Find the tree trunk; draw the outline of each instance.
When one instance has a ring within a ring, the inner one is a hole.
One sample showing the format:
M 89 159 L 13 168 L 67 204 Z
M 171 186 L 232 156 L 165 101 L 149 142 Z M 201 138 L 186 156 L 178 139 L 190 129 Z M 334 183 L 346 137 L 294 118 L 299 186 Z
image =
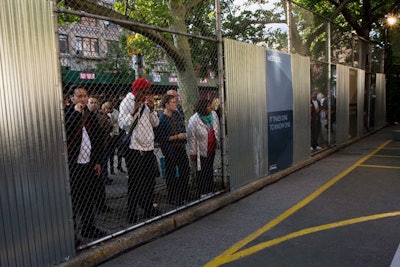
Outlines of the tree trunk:
M 194 106 L 198 98 L 198 78 L 195 72 L 193 65 L 189 40 L 188 36 L 173 34 L 173 39 L 174 45 L 177 50 L 180 54 L 183 59 L 184 66 L 177 65 L 176 67 L 178 71 L 178 83 L 180 91 L 180 95 L 182 100 L 182 106 L 184 110 L 185 114 L 185 118 L 189 118 L 194 112 Z M 171 14 L 175 18 L 174 23 L 171 27 L 176 31 L 184 33 L 187 33 L 187 27 L 185 21 L 187 9 L 183 5 L 178 2 L 171 1 L 169 3 Z

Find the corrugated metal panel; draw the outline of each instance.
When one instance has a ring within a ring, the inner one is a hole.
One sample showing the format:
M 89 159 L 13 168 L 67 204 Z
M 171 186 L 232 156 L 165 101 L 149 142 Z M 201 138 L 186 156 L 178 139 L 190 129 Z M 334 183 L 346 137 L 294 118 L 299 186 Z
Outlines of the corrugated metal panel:
M 349 138 L 349 70 L 350 68 L 346 66 L 337 64 L 336 66 L 337 74 L 337 85 L 336 83 L 337 91 L 337 110 L 336 108 L 337 115 L 336 119 L 337 143 L 340 144 L 347 142 Z
M 230 182 L 232 190 L 233 189 L 267 175 L 268 157 L 266 91 L 266 57 L 265 48 L 253 45 L 246 44 L 226 39 L 224 41 L 225 57 L 227 120 L 228 131 L 227 132 L 229 147 Z
M 358 125 L 357 136 L 362 136 L 363 132 L 364 124 L 364 101 L 365 81 L 365 70 L 358 69 L 358 79 L 357 84 L 358 82 L 357 91 L 357 103 L 358 101 L 357 110 L 357 123 Z
M 68 194 L 67 172 L 62 121 L 62 100 L 61 87 L 58 81 L 59 73 L 52 3 L 45 0 L 3 0 L 0 6 L 0 107 L 1 114 L 0 127 L 1 142 L 0 156 L 0 210 L 1 214 L 0 249 L 0 266 L 49 266 L 59 262 L 74 254 L 72 216 Z
M 378 127 L 383 126 L 386 122 L 386 86 L 385 75 L 380 73 L 379 73 L 377 74 L 376 75 L 376 90 L 375 111 L 375 126 Z
M 310 89 L 311 85 L 310 80 L 310 59 L 296 54 L 292 54 L 292 69 L 293 91 L 293 164 L 298 163 L 310 157 L 310 140 L 311 130 L 309 114 L 310 96 Z

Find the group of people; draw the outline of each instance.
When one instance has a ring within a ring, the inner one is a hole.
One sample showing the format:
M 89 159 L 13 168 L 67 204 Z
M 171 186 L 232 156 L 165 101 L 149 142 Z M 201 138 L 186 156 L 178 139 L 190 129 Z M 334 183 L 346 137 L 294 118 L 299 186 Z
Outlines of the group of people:
M 121 103 L 118 122 L 121 129 L 132 133 L 126 158 L 128 169 L 128 222 L 134 222 L 138 220 L 137 208 L 142 208 L 146 217 L 158 216 L 161 212 L 153 206 L 155 178 L 159 176 L 158 162 L 154 153 L 155 140 L 160 144 L 161 150 L 165 158 L 165 164 L 166 182 L 169 200 L 172 204 L 181 205 L 190 198 L 189 191 L 189 184 L 190 168 L 189 159 L 195 161 L 197 170 L 195 179 L 199 195 L 213 192 L 213 165 L 216 149 L 219 144 L 219 120 L 212 106 L 212 100 L 201 98 L 197 103 L 195 113 L 190 119 L 186 130 L 184 116 L 177 92 L 173 90 L 168 91 L 161 100 L 163 111 L 159 116 L 154 108 L 155 101 L 150 89 L 153 84 L 149 82 L 144 78 L 138 78 L 132 85 L 132 92 L 128 93 Z
M 322 124 L 321 123 L 321 118 L 326 118 L 328 122 L 324 127 L 332 132 L 333 132 L 333 125 L 336 121 L 336 99 L 332 93 L 331 98 L 331 105 L 332 106 L 328 107 L 328 99 L 321 93 L 317 91 L 319 90 L 314 90 L 311 95 L 310 108 L 310 113 L 311 135 L 311 148 L 310 146 L 311 151 L 323 149 L 319 145 L 319 139 L 321 131 Z
M 128 93 L 119 105 L 119 110 L 114 109 L 112 103 L 106 102 L 99 109 L 99 99 L 93 96 L 89 97 L 86 89 L 82 86 L 73 87 L 70 95 L 71 105 L 65 108 L 65 115 L 71 194 L 75 228 L 78 215 L 82 226 L 80 236 L 88 238 L 98 238 L 107 234 L 95 226 L 94 222 L 96 210 L 102 210 L 98 203 L 105 203 L 105 185 L 113 182 L 108 177 L 108 160 L 113 161 L 115 149 L 119 150 L 118 145 L 121 138 L 120 128 L 123 136 L 129 133 L 129 147 L 124 154 L 128 175 L 128 186 L 127 219 L 130 224 L 139 220 L 141 216 L 152 217 L 162 214 L 160 210 L 154 205 L 156 177 L 160 176 L 158 162 L 154 152 L 155 142 L 158 142 L 165 158 L 166 180 L 169 202 L 175 205 L 182 205 L 191 198 L 189 185 L 190 167 L 189 160 L 193 161 L 196 170 L 195 181 L 197 198 L 213 191 L 213 166 L 216 150 L 219 146 L 220 134 L 219 118 L 215 111 L 211 99 L 200 98 L 195 107 L 195 114 L 190 117 L 187 127 L 177 92 L 173 90 L 168 91 L 163 97 L 161 101 L 163 112 L 159 115 L 155 109 L 155 99 L 151 92 L 152 83 L 143 78 L 137 78 L 132 85 L 132 91 Z M 118 155 L 118 170 L 124 171 L 120 164 L 122 155 Z M 138 212 L 138 208 L 142 208 L 143 214 Z M 114 164 L 110 163 L 112 174 Z

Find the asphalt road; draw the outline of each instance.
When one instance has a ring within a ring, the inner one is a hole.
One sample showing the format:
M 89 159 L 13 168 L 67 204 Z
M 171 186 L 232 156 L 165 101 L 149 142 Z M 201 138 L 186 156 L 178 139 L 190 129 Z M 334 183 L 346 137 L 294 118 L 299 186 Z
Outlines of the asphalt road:
M 152 267 L 177 266 L 300 266 L 400 266 L 400 247 L 400 141 L 392 141 L 392 127 L 388 127 L 361 140 L 250 195 L 174 232 L 128 251 L 100 265 L 101 267 L 130 266 Z

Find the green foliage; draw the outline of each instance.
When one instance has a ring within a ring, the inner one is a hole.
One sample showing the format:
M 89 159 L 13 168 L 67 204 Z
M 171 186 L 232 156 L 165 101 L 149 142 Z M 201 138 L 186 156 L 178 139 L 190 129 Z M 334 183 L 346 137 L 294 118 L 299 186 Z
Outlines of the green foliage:
M 169 28 L 174 22 L 169 9 L 165 1 L 130 1 L 118 2 L 114 4 L 115 9 L 120 13 L 128 15 L 133 19 L 150 25 Z M 132 55 L 140 53 L 143 57 L 147 69 L 159 68 L 161 72 L 172 72 L 176 70 L 172 66 L 172 60 L 167 57 L 167 65 L 159 66 L 160 59 L 165 59 L 165 54 L 160 46 L 156 44 L 143 35 L 137 34 L 127 37 L 126 44 L 126 53 Z M 213 6 L 207 1 L 202 1 L 204 2 L 195 9 L 192 9 L 185 18 L 186 29 L 190 34 L 215 37 L 215 11 Z M 214 42 L 200 41 L 197 39 L 189 38 L 189 43 L 192 51 L 197 51 L 192 56 L 192 63 L 202 76 L 209 72 L 205 69 L 217 70 L 216 44 Z M 172 34 L 168 33 L 160 33 L 163 37 L 172 42 Z M 183 3 L 187 1 L 180 1 Z
M 80 21 L 80 17 L 75 15 L 65 14 L 67 13 L 60 13 L 62 14 L 58 14 L 58 24 L 61 25 L 67 24 L 71 24 L 74 22 L 78 22 Z M 57 7 L 62 10 L 67 8 L 64 2 L 65 1 L 61 1 L 57 3 Z
M 198 53 L 192 53 L 192 61 L 194 66 L 197 71 L 199 77 L 203 79 L 207 77 L 210 71 L 216 72 L 218 64 L 217 61 L 217 44 L 214 42 L 207 41 L 190 38 L 189 43 L 192 51 L 198 51 Z M 206 0 L 203 4 L 188 14 L 186 21 L 186 25 L 188 25 L 189 31 L 191 33 L 197 35 L 215 37 L 216 35 L 216 28 L 215 13 L 214 6 L 210 5 Z
M 137 21 L 147 24 L 160 27 L 167 27 L 174 21 L 170 14 L 166 1 L 146 0 L 128 0 L 126 1 L 116 2 L 114 5 L 115 10 Z
M 265 46 L 269 48 L 281 50 L 286 50 L 287 44 L 287 33 L 285 30 L 287 27 L 285 23 L 286 20 L 284 8 L 279 1 L 273 4 L 268 3 L 272 1 L 260 1 L 250 0 L 245 2 L 243 6 L 234 6 L 230 3 L 223 6 L 222 15 L 223 13 L 223 23 L 222 27 L 224 36 L 231 39 L 242 41 Z M 261 5 L 259 9 L 250 8 L 253 4 Z M 267 8 L 261 6 L 267 4 L 269 8 Z
M 349 31 L 354 30 L 361 36 L 368 39 L 370 31 L 379 31 L 379 28 L 382 27 L 381 21 L 385 18 L 387 14 L 394 12 L 398 12 L 399 7 L 398 0 L 389 0 L 385 1 L 377 0 L 353 1 L 349 1 L 341 10 L 337 10 L 338 6 L 344 1 L 305 0 L 296 0 L 295 3 L 313 10 L 322 16 L 330 19 L 343 28 L 349 30 Z

